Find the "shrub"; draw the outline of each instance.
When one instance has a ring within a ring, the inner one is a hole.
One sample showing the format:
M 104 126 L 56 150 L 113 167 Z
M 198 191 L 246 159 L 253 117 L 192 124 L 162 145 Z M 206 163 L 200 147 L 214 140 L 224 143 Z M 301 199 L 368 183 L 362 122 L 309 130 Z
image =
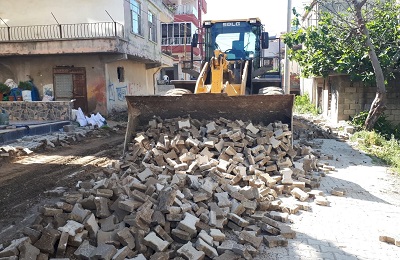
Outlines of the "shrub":
M 357 141 L 360 149 L 364 151 L 368 154 L 377 158 L 391 167 L 398 173 L 400 173 L 400 145 L 398 140 L 392 135 L 390 139 L 388 140 L 378 133 L 374 131 L 369 132 L 367 131 L 361 131 L 354 134 L 351 139 L 353 141 Z
M 309 94 L 305 94 L 303 95 L 299 95 L 295 97 L 294 108 L 295 106 L 295 112 L 302 114 L 307 114 L 307 113 L 315 115 L 319 114 L 318 113 L 317 109 L 314 104 L 312 104 L 308 95 Z
M 383 114 L 378 119 L 375 125 L 374 126 L 374 130 L 377 132 L 386 139 L 389 140 L 393 136 L 398 139 L 400 139 L 400 133 L 399 126 L 394 127 L 391 122 L 387 120 L 387 116 Z M 359 131 L 364 130 L 364 126 L 365 120 L 366 120 L 368 115 L 368 111 L 365 111 L 361 112 L 352 118 L 351 123 L 352 125 L 356 127 L 356 131 Z
M 20 81 L 18 85 L 19 88 L 23 90 L 32 90 L 32 84 L 30 82 L 26 81 Z
M 5 84 L 4 83 L 0 83 L 0 93 L 7 94 L 10 92 L 10 88 Z

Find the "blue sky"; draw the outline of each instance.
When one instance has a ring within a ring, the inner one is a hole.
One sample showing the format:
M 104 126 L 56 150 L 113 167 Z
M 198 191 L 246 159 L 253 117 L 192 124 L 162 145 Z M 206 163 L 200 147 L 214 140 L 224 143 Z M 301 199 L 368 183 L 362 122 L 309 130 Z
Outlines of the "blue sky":
M 203 18 L 203 20 L 241 19 L 256 17 L 259 17 L 265 26 L 265 30 L 269 32 L 271 36 L 286 31 L 287 9 L 287 0 L 207 0 L 208 8 L 208 13 Z M 305 0 L 292 0 L 292 6 L 297 8 L 299 10 Z

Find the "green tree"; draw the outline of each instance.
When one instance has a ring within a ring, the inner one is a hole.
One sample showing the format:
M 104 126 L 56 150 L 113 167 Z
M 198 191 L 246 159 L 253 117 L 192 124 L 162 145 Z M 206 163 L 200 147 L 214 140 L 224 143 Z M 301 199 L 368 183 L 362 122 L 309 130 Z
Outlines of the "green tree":
M 340 1 L 328 0 L 314 0 L 311 5 L 319 4 L 321 10 L 318 15 L 318 25 L 300 29 L 285 35 L 285 42 L 290 49 L 289 57 L 299 63 L 302 68 L 302 73 L 304 77 L 315 76 L 327 76 L 332 73 L 349 74 L 352 80 L 361 80 L 368 83 L 375 82 L 377 87 L 376 95 L 364 125 L 366 129 L 371 130 L 379 117 L 384 111 L 386 107 L 386 84 L 388 80 L 394 77 L 394 72 L 399 71 L 399 64 L 400 50 L 399 52 L 400 29 L 398 17 L 400 13 L 400 9 L 395 0 L 379 1 L 372 1 L 344 0 Z M 293 22 L 300 26 L 299 15 L 295 13 L 296 17 Z M 310 11 L 312 6 L 305 9 Z M 296 48 L 301 44 L 303 48 Z

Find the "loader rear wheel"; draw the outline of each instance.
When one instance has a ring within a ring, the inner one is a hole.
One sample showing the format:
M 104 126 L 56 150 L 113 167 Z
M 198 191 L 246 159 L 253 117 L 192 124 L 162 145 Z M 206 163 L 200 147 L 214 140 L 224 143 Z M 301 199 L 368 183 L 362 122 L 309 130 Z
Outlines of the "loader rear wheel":
M 193 93 L 189 90 L 180 88 L 174 88 L 176 89 L 171 89 L 166 92 L 165 95 L 166 96 L 182 96 L 184 94 L 191 94 Z
M 279 95 L 284 94 L 284 92 L 282 88 L 273 86 L 269 86 L 271 87 L 266 87 L 262 88 L 259 90 L 259 94 L 264 95 Z

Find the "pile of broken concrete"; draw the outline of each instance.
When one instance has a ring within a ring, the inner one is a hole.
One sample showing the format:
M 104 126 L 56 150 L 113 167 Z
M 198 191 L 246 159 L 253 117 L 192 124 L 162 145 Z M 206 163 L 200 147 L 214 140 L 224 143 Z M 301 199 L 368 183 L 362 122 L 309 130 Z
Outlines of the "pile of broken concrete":
M 53 148 L 57 146 L 67 146 L 72 143 L 79 142 L 86 137 L 89 132 L 92 131 L 89 127 L 85 127 L 75 128 L 74 125 L 67 125 L 63 127 L 63 131 L 50 133 L 45 135 L 25 136 L 21 138 L 16 140 L 10 144 L 0 146 L 0 160 L 3 159 L 14 158 L 26 155 L 29 155 L 36 151 L 42 150 L 46 148 Z
M 66 192 L 59 203 L 41 208 L 41 214 L 31 225 L 23 230 L 24 237 L 14 241 L 0 253 L 0 257 L 42 259 L 54 258 L 107 259 L 252 259 L 264 243 L 267 247 L 288 246 L 288 240 L 297 236 L 288 224 L 290 214 L 295 214 L 300 210 L 309 210 L 311 200 L 320 205 L 330 205 L 321 192 L 311 189 L 318 188 L 322 176 L 334 168 L 318 163 L 315 151 L 309 146 L 291 146 L 291 132 L 288 125 L 277 122 L 266 125 L 254 125 L 250 122 L 232 121 L 222 118 L 212 121 L 179 118 L 166 120 L 155 119 L 134 135 L 125 156 L 121 161 L 106 169 L 94 179 L 78 183 L 76 191 Z M 294 196 L 296 203 L 282 203 L 281 196 Z

